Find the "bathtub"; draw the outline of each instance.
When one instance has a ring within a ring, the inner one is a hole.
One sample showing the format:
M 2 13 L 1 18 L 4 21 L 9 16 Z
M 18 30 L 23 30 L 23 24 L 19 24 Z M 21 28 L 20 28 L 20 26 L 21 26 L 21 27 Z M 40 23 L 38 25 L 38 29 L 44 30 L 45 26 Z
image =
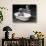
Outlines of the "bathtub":
M 31 16 L 31 14 L 23 12 L 23 16 L 19 13 L 21 12 L 16 12 L 18 13 L 14 13 L 15 17 L 20 20 L 24 21 L 28 21 Z M 20 15 L 19 16 L 19 14 L 20 14 Z

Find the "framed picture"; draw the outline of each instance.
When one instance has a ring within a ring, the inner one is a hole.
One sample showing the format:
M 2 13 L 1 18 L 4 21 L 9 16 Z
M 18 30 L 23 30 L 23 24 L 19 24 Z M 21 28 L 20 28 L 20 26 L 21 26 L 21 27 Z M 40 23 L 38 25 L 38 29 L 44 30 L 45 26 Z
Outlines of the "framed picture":
M 28 4 L 14 4 L 12 5 L 13 9 L 13 22 L 18 22 L 16 23 L 23 22 L 37 22 L 37 14 L 36 16 L 37 6 L 36 5 Z

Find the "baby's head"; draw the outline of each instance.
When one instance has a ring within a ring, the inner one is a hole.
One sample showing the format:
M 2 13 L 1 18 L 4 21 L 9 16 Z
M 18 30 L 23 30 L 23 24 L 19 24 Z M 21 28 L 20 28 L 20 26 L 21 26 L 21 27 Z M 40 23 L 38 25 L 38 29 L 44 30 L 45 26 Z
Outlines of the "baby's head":
M 23 12 L 23 8 L 19 8 L 19 12 Z

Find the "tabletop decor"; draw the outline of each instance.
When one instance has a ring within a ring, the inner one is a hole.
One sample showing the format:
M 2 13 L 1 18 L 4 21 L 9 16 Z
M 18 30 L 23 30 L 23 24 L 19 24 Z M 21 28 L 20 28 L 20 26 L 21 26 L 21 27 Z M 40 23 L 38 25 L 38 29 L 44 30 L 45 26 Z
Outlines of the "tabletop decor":
M 35 36 L 36 34 L 38 39 L 42 39 L 44 36 L 42 33 L 42 32 L 35 31 L 37 32 L 33 31 Z
M 15 39 L 15 33 L 12 34 L 12 39 Z
M 6 10 L 4 9 L 8 10 L 8 9 L 4 7 L 0 7 L 0 24 L 3 20 L 3 12 L 2 14 L 3 10 L 2 12 L 3 9 Z
M 0 13 L 0 24 L 3 20 L 3 15 L 1 10 Z
M 3 28 L 3 31 L 6 31 L 5 34 L 5 39 L 9 39 L 9 32 L 8 31 L 12 31 L 12 29 L 8 26 L 7 26 Z

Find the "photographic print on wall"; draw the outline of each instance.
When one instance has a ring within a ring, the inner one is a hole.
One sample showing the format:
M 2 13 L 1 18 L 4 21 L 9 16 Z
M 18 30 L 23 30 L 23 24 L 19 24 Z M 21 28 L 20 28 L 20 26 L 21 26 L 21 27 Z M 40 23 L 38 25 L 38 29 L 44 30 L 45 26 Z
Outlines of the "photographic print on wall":
M 18 22 L 16 23 L 23 22 L 27 22 L 25 23 L 30 22 L 36 22 L 37 20 L 37 15 L 36 14 L 37 8 L 35 4 L 31 5 L 33 4 L 14 4 L 12 5 L 13 9 L 13 22 Z

